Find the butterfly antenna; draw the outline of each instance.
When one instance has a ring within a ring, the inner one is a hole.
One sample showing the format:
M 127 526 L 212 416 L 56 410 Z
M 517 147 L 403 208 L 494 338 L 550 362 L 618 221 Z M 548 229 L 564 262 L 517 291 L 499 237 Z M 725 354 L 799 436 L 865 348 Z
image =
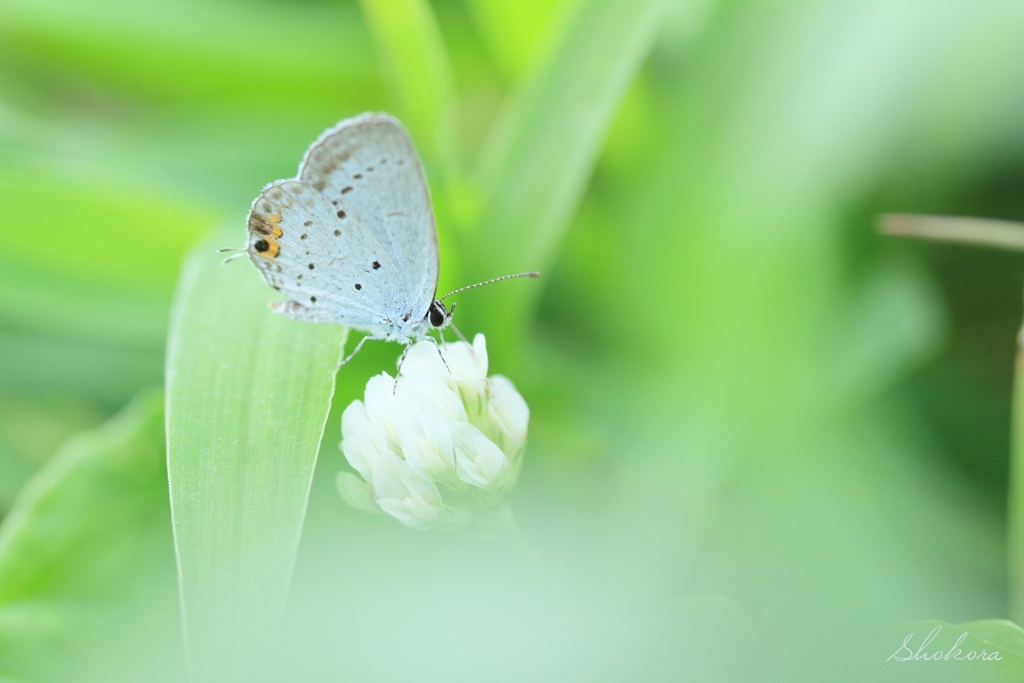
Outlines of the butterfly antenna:
M 447 298 L 455 294 L 478 287 L 505 280 L 516 278 L 536 278 L 540 276 L 539 272 L 534 271 L 502 276 L 457 289 L 439 298 L 438 301 L 442 301 Z

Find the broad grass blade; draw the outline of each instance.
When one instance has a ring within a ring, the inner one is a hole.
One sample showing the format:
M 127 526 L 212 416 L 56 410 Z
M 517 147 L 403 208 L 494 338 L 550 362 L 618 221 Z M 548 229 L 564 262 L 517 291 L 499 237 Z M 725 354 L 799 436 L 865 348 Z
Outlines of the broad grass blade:
M 167 437 L 172 517 L 177 553 L 186 641 L 192 672 L 197 680 L 223 680 L 227 672 L 241 673 L 242 653 L 261 650 L 282 616 L 301 532 L 313 470 L 333 392 L 335 368 L 347 334 L 346 328 L 301 324 L 272 312 L 266 304 L 272 293 L 245 260 L 223 265 L 215 249 L 230 241 L 229 237 L 202 244 L 185 263 L 172 316 L 167 365 Z

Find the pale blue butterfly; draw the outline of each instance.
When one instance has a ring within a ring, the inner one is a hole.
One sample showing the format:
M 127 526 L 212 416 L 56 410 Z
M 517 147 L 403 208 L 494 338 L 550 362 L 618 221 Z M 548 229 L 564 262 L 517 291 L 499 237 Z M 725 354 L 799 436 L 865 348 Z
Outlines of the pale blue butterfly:
M 423 338 L 435 341 L 426 333 L 449 327 L 455 307 L 447 311 L 442 301 L 450 295 L 484 284 L 517 277 L 538 277 L 536 272 L 518 273 L 461 288 L 435 299 L 439 266 L 437 235 L 429 193 L 420 159 L 403 125 L 391 115 L 368 113 L 344 120 L 323 133 L 307 150 L 296 177 L 268 184 L 253 203 L 248 219 L 247 252 L 267 283 L 290 299 L 270 304 L 275 311 L 304 322 L 347 325 L 366 334 L 342 364 L 352 358 L 367 340 L 397 341 L 406 345 Z

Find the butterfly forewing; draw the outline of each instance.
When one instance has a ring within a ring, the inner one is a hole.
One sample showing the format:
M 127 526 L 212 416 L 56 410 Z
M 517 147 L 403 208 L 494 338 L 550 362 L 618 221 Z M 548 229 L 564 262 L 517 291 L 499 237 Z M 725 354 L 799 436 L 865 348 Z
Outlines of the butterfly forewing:
M 434 297 L 438 275 L 438 252 L 435 225 L 427 186 L 418 156 L 406 131 L 395 118 L 380 114 L 365 114 L 342 122 L 322 135 L 308 150 L 299 170 L 299 178 L 323 195 L 328 202 L 339 201 L 360 217 L 377 242 L 387 252 L 398 271 L 383 274 L 396 285 L 395 298 L 388 313 L 403 319 L 408 312 L 412 321 L 423 320 Z

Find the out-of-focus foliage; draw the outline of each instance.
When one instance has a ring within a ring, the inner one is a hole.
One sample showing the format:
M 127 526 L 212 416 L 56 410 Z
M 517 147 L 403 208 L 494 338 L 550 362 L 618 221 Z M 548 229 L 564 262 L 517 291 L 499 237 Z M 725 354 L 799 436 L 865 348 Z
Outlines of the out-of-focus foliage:
M 184 673 L 185 660 L 177 620 L 177 605 L 164 462 L 162 395 L 154 391 L 144 393 L 106 425 L 71 439 L 26 489 L 4 524 L 0 539 L 0 666 L 5 680 L 44 681 L 179 680 Z
M 544 267 L 543 279 L 460 294 L 457 325 L 488 334 L 492 370 L 511 375 L 531 407 L 531 431 L 521 482 L 511 501 L 523 532 L 548 567 L 544 573 L 511 549 L 438 534 L 418 534 L 348 511 L 334 491 L 340 409 L 360 394 L 368 376 L 394 363 L 398 347 L 372 344 L 340 372 L 309 500 L 282 656 L 270 647 L 253 667 L 272 680 L 321 678 L 571 680 L 616 678 L 737 680 L 750 663 L 761 679 L 872 680 L 959 675 L 937 663 L 884 663 L 908 632 L 900 620 L 934 618 L 947 624 L 1007 616 L 1004 517 L 1014 335 L 1020 320 L 1021 259 L 1017 256 L 897 242 L 872 233 L 876 212 L 907 211 L 1024 219 L 1024 8 L 998 0 L 718 0 L 552 0 L 329 1 L 325 0 L 0 0 L 0 192 L 6 225 L 0 270 L 0 507 L 14 510 L 3 523 L 0 569 L 29 561 L 33 543 L 39 576 L 88 577 L 90 601 L 74 618 L 98 628 L 130 612 L 118 587 L 173 572 L 166 528 L 143 527 L 166 498 L 156 479 L 113 485 L 90 468 L 68 467 L 71 452 L 96 463 L 122 446 L 73 446 L 44 466 L 65 436 L 104 420 L 162 377 L 171 300 L 184 254 L 215 225 L 233 225 L 232 244 L 241 245 L 247 205 L 267 181 L 290 176 L 309 141 L 338 119 L 366 110 L 390 110 L 409 121 L 432 182 L 442 253 L 441 291 L 513 269 Z M 40 659 L 57 638 L 10 598 L 0 611 L 1 678 L 63 680 Z M 55 580 L 35 582 L 30 596 L 58 615 L 78 606 L 78 593 Z M 190 410 L 202 416 L 222 387 L 195 375 Z M 121 433 L 136 458 L 152 453 L 121 416 L 100 434 Z M 163 603 L 140 601 L 125 623 L 161 621 Z M 0 596 L 22 595 L 22 580 L 0 571 Z M 123 513 L 96 520 L 85 513 L 110 497 Z M 215 284 L 193 295 L 194 307 L 232 291 Z M 108 572 L 91 565 L 120 532 Z M 1008 631 L 968 624 L 973 637 L 1001 640 Z M 196 450 L 190 477 L 218 466 Z M 160 653 L 180 648 L 174 623 Z M 270 476 L 238 483 L 269 491 Z M 272 294 L 252 288 L 240 308 Z M 254 276 L 244 260 L 227 277 Z

